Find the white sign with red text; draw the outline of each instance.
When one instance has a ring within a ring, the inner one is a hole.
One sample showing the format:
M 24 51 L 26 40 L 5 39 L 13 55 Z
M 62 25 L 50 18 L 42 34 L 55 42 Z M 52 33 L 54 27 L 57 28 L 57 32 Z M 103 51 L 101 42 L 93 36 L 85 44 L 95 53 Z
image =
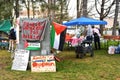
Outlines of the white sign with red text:
M 34 72 L 56 72 L 56 66 L 54 58 L 54 55 L 43 55 L 41 56 L 32 56 L 31 59 L 31 71 Z

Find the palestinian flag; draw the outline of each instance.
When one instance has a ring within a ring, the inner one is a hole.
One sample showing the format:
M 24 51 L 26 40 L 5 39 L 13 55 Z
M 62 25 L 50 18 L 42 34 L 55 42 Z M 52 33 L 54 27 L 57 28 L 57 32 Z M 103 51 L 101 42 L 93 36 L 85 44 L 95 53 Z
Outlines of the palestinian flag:
M 24 44 L 24 48 L 27 50 L 40 50 L 40 43 L 38 42 L 29 42 L 25 41 Z
M 51 48 L 52 48 L 62 51 L 63 49 L 64 44 L 65 40 L 66 31 L 67 27 L 63 25 L 59 24 L 55 22 L 52 22 L 51 35 Z

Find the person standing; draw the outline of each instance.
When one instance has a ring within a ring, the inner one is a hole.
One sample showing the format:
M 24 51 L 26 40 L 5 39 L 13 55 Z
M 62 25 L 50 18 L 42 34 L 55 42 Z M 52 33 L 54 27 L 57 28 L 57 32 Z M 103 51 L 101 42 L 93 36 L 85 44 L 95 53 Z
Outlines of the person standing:
M 86 40 L 88 40 L 92 41 L 93 39 L 93 31 L 91 26 L 90 25 L 87 27 L 87 31 Z
M 93 30 L 94 40 L 94 45 L 96 50 L 99 49 L 101 49 L 100 42 L 100 37 L 101 35 L 99 29 L 94 27 L 95 26 L 92 26 Z
M 120 29 L 119 27 L 118 31 L 119 37 L 120 35 Z
M 9 35 L 9 46 L 8 51 L 10 52 L 14 52 L 15 45 L 16 37 L 16 33 L 14 27 L 11 27 Z

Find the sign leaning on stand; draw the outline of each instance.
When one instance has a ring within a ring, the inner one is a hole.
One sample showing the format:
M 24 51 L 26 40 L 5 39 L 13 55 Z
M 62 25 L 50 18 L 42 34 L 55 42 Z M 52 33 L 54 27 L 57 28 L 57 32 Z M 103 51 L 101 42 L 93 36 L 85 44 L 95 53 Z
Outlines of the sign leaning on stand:
M 19 49 L 15 51 L 15 54 L 12 66 L 12 68 L 10 69 L 15 70 L 26 71 L 28 63 L 29 57 L 29 51 L 27 50 Z
M 56 66 L 54 58 L 54 55 L 42 55 L 40 56 L 32 56 L 31 59 L 31 71 L 34 72 L 56 72 Z

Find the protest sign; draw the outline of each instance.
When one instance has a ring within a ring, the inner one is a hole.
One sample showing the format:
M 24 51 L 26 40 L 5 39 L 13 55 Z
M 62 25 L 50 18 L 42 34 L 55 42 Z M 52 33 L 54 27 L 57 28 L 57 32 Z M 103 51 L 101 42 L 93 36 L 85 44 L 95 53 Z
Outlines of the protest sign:
M 54 58 L 54 55 L 47 55 L 41 56 L 43 55 L 39 56 L 32 56 L 31 59 L 31 71 L 34 72 L 56 72 L 56 66 Z
M 33 20 L 29 21 L 25 21 L 23 22 L 22 33 L 22 38 L 26 40 L 32 40 L 30 41 L 41 40 L 39 41 L 43 40 L 44 36 L 44 34 L 46 26 L 47 21 L 46 20 L 42 21 L 36 21 L 36 22 Z
M 15 70 L 26 71 L 28 63 L 29 57 L 29 51 L 27 50 L 19 49 L 15 51 L 15 54 L 12 66 L 12 68 L 10 69 Z

